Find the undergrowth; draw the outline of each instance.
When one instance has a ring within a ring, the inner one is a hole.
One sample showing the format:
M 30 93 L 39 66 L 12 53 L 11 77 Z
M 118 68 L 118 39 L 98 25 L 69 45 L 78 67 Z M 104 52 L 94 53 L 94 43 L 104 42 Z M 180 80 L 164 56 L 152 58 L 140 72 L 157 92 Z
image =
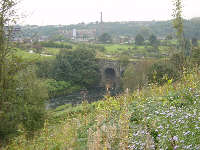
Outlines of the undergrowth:
M 140 91 L 136 91 L 133 93 L 126 94 L 116 97 L 105 96 L 103 100 L 90 104 L 85 101 L 80 105 L 73 107 L 70 105 L 66 105 L 49 112 L 49 118 L 46 122 L 44 128 L 40 132 L 36 133 L 33 139 L 27 139 L 25 132 L 21 128 L 21 136 L 11 140 L 6 146 L 2 147 L 3 150 L 71 150 L 102 150 L 106 149 L 115 150 L 128 150 L 126 149 L 135 150 L 154 150 L 162 149 L 165 150 L 184 149 L 189 150 L 200 149 L 200 74 L 197 69 L 189 72 L 185 71 L 181 80 L 174 83 L 170 80 L 165 85 L 161 86 L 151 85 Z

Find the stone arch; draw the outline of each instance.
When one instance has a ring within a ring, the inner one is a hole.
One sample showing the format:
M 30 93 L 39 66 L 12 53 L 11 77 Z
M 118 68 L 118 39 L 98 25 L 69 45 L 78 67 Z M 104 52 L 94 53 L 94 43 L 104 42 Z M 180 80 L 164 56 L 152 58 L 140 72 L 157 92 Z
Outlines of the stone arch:
M 114 78 L 111 78 L 113 82 L 112 81 L 114 88 L 118 89 L 119 88 L 121 83 L 121 79 L 123 75 L 124 71 L 126 68 L 120 65 L 120 62 L 116 60 L 109 60 L 103 59 L 99 59 L 98 61 L 100 68 L 101 77 L 101 81 L 99 86 L 102 87 L 106 87 L 106 81 L 107 77 L 106 74 L 106 70 L 108 71 L 107 73 L 109 74 L 113 74 L 114 76 Z M 130 62 L 134 64 L 136 63 L 134 62 Z M 114 73 L 111 73 L 112 72 Z
M 105 80 L 105 84 L 106 88 L 115 88 L 116 86 L 116 73 L 115 69 L 114 69 L 110 67 L 106 68 L 105 68 L 104 72 Z

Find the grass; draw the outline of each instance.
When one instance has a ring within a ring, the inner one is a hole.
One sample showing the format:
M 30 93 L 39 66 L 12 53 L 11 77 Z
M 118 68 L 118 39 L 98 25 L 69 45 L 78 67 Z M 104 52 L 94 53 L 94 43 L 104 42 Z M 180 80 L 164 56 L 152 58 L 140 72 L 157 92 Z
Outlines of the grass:
M 105 44 L 106 53 L 111 54 L 113 54 L 117 52 L 121 52 L 126 51 L 134 47 L 131 45 L 127 45 L 113 44 L 107 44 L 106 46 Z
M 48 59 L 46 58 L 51 59 L 55 57 L 53 56 L 43 56 L 39 54 L 35 53 L 31 53 L 24 51 L 20 49 L 16 49 L 16 55 L 20 57 L 25 60 L 32 61 L 37 61 L 43 59 Z
M 58 48 L 49 48 L 45 47 L 44 49 L 44 53 L 50 55 L 54 55 L 54 56 L 58 54 L 60 51 L 60 49 Z
M 46 122 L 43 130 L 39 131 L 32 140 L 27 140 L 24 133 L 19 136 L 14 139 L 6 146 L 1 149 L 24 150 L 62 150 L 66 149 L 81 150 L 89 149 L 87 150 L 116 149 L 128 149 L 132 150 L 137 149 L 186 149 L 191 150 L 196 149 L 200 149 L 200 95 L 200 73 L 198 69 L 189 72 L 185 71 L 181 79 L 174 83 L 170 80 L 163 86 L 152 85 L 134 93 L 128 93 L 115 97 L 105 96 L 104 100 L 89 104 L 86 101 L 75 107 L 68 105 L 62 106 L 54 110 L 49 111 L 49 118 Z

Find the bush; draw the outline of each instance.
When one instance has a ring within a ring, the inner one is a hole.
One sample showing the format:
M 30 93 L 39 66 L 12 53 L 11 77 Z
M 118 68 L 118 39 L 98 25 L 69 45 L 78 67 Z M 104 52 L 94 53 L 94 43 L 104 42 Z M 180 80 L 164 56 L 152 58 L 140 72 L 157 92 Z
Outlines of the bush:
M 148 76 L 148 79 L 149 83 L 156 83 L 160 85 L 164 84 L 165 83 L 169 80 L 172 79 L 176 80 L 178 77 L 178 73 L 174 66 L 172 64 L 168 63 L 165 63 L 160 62 L 156 63 L 151 67 L 147 76 Z
M 32 134 L 37 130 L 42 128 L 44 124 L 45 116 L 46 113 L 45 108 L 45 101 L 48 97 L 47 91 L 44 83 L 37 79 L 35 74 L 31 67 L 29 68 L 22 71 L 21 71 L 16 75 L 14 80 L 12 80 L 12 88 L 10 82 L 9 88 L 5 90 L 7 97 L 7 102 L 3 103 L 3 106 L 1 110 L 0 123 L 0 138 L 4 139 L 19 134 L 19 127 L 23 128 L 28 133 Z
M 56 57 L 54 69 L 55 74 L 55 78 L 56 80 L 60 80 L 68 82 L 69 81 L 73 83 L 74 84 L 89 88 L 94 86 L 98 84 L 99 79 L 100 81 L 99 67 L 96 58 L 96 54 L 94 50 L 89 48 L 89 47 L 83 45 L 72 51 L 66 51 L 62 50 Z
M 72 49 L 72 46 L 64 43 L 61 43 L 50 41 L 46 42 L 41 42 L 41 44 L 40 42 L 41 46 L 45 47 L 56 48 L 61 48 Z
M 196 64 L 200 65 L 200 47 L 194 47 L 192 50 L 192 62 Z
M 81 87 L 76 85 L 72 85 L 70 82 L 62 81 L 57 81 L 53 79 L 48 79 L 45 81 L 47 86 L 49 97 L 57 97 L 66 95 L 80 89 Z
M 147 73 L 148 69 L 152 66 L 153 62 L 154 61 L 150 61 L 144 60 L 140 62 L 139 62 L 135 65 L 132 64 L 128 65 L 128 66 L 125 71 L 123 75 L 122 81 L 124 90 L 126 90 L 126 88 L 131 89 L 129 90 L 134 90 L 138 88 L 141 89 L 147 82 Z

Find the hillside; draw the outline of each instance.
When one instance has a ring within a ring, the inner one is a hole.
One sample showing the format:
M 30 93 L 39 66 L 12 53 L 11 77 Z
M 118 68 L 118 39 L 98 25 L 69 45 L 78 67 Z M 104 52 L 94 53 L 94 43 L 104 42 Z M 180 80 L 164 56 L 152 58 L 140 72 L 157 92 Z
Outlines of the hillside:
M 34 138 L 27 141 L 24 135 L 13 140 L 9 146 L 4 149 L 21 150 L 42 150 L 46 149 L 57 150 L 71 149 L 76 150 L 80 150 L 123 149 L 128 149 L 132 150 L 137 149 L 187 149 L 189 150 L 200 149 L 200 77 L 200 73 L 196 69 L 189 72 L 185 71 L 182 77 L 182 79 L 175 83 L 170 80 L 165 85 L 161 86 L 152 85 L 134 93 L 129 93 L 116 97 L 105 96 L 104 100 L 89 104 L 85 101 L 80 105 L 73 107 L 70 105 L 61 106 L 55 110 L 49 111 L 49 118 L 45 124 L 45 128 L 36 134 Z M 24 133 L 22 128 L 21 133 Z
M 73 29 L 80 30 L 85 30 L 87 33 L 87 30 L 94 30 L 96 31 L 96 35 L 98 36 L 104 32 L 108 33 L 114 37 L 119 36 L 126 36 L 135 37 L 137 33 L 141 33 L 144 37 L 148 38 L 149 35 L 153 33 L 154 34 L 160 38 L 164 38 L 171 33 L 174 37 L 174 31 L 171 20 L 167 21 L 137 21 L 117 22 L 104 22 L 103 24 L 97 23 L 99 22 L 86 24 L 82 23 L 74 25 L 57 25 L 41 26 L 33 25 L 21 26 L 21 32 L 19 33 L 20 37 L 27 38 L 33 38 L 45 40 L 48 39 L 54 39 L 59 37 L 60 36 L 66 36 L 67 31 L 68 32 L 72 32 Z M 200 22 L 198 18 L 194 18 L 190 20 L 184 20 L 184 29 L 185 33 L 184 33 L 187 38 L 191 38 L 195 37 L 199 39 L 200 39 Z

